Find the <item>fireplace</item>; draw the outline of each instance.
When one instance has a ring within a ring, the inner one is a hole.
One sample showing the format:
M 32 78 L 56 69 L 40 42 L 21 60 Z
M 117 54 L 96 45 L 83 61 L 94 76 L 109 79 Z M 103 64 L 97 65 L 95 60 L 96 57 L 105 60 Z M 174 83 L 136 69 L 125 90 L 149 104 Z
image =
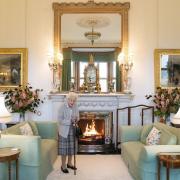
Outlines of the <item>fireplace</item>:
M 95 144 L 94 142 L 90 144 L 87 144 L 87 142 L 83 144 L 82 143 L 79 145 L 79 149 L 81 152 L 87 150 L 87 146 L 90 150 L 88 151 L 94 151 L 92 146 L 95 146 L 96 151 L 104 151 L 103 148 L 112 150 L 111 146 L 112 147 L 117 149 L 117 141 L 118 143 L 117 135 L 117 131 L 118 127 L 116 126 L 117 122 L 116 118 L 117 114 L 117 108 L 125 107 L 129 105 L 129 104 L 133 98 L 133 94 L 110 93 L 109 94 L 105 93 L 106 94 L 100 93 L 101 94 L 88 93 L 86 94 L 78 93 L 78 100 L 77 105 L 78 103 L 79 111 L 82 113 L 92 112 L 93 113 L 98 113 L 102 114 L 105 113 L 105 120 L 104 124 L 105 128 L 104 135 L 104 139 L 103 144 L 100 144 L 99 142 Z M 67 94 L 59 93 L 61 94 L 50 94 L 48 95 L 49 99 L 49 106 L 50 110 L 48 115 L 48 119 L 52 119 L 58 121 L 59 121 L 59 110 L 64 103 L 65 98 Z M 107 120 L 108 115 L 111 116 L 111 120 Z M 98 119 L 97 116 L 96 119 Z M 120 122 L 119 125 L 120 127 Z
M 85 153 L 110 152 L 114 150 L 113 137 L 113 117 L 112 112 L 80 112 L 80 119 L 78 123 L 78 124 L 81 129 L 83 133 L 83 136 L 78 139 L 78 152 L 81 153 Z

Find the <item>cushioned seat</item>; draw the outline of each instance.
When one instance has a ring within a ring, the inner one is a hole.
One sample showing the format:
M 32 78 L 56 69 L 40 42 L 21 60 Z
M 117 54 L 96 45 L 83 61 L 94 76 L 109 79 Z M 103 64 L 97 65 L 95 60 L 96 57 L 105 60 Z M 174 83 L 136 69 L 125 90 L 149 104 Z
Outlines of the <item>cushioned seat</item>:
M 20 126 L 21 126 L 28 122 L 26 122 L 20 123 L 14 126 L 3 131 L 0 142 L 0 148 L 5 147 L 15 147 L 20 149 L 21 151 L 19 161 L 19 180 L 45 180 L 48 174 L 52 171 L 53 167 L 53 164 L 57 157 L 58 147 L 58 126 L 57 122 L 49 121 L 38 122 L 28 121 L 32 129 L 35 136 L 29 136 L 21 135 L 21 131 L 19 130 Z M 6 180 L 7 178 L 7 164 L 3 163 L 0 166 L 0 180 Z M 15 179 L 15 175 L 14 177 L 11 179 Z
M 51 163 L 55 161 L 57 157 L 57 147 L 58 149 L 57 145 L 57 141 L 56 140 L 46 139 L 42 139 L 41 142 L 41 149 L 43 150 L 42 152 L 42 156 L 40 156 L 44 159 L 42 159 L 43 163 L 46 159 L 48 159 L 52 162 Z
M 126 142 L 122 144 L 122 148 L 125 150 L 128 155 L 130 160 L 135 162 L 138 163 L 139 158 L 141 149 L 142 149 L 143 144 L 142 143 L 137 141 L 132 141 L 134 142 Z
M 156 180 L 157 176 L 157 154 L 160 152 L 180 152 L 180 130 L 161 123 L 156 123 L 152 125 L 147 125 L 143 127 L 139 126 L 121 126 L 121 149 L 122 157 L 125 163 L 128 167 L 129 171 L 136 180 Z M 153 145 L 149 146 L 145 145 L 146 139 L 153 126 L 157 128 L 161 131 L 161 135 L 159 144 L 157 145 Z M 173 180 L 180 179 L 180 170 L 178 169 L 172 169 L 170 175 L 170 179 Z M 165 168 L 162 168 L 161 173 L 162 180 L 165 180 Z

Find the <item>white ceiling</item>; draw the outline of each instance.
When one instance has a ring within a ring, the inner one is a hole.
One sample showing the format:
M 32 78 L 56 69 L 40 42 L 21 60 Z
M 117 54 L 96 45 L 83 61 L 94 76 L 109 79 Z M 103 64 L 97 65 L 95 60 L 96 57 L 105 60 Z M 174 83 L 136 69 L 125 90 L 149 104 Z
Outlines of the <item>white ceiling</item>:
M 102 14 L 63 14 L 61 18 L 61 35 L 62 46 L 64 47 L 68 46 L 75 47 L 88 47 L 92 46 L 90 40 L 86 39 L 84 35 L 85 32 L 90 31 L 91 31 L 91 28 L 80 27 L 77 23 L 81 18 L 88 17 L 103 17 L 108 18 L 109 22 L 110 22 L 108 26 L 99 28 L 95 28 L 94 31 L 97 31 L 101 33 L 101 35 L 100 39 L 96 40 L 94 44 L 94 46 L 103 47 L 118 47 L 121 41 L 121 16 L 118 14 L 104 14 L 100 13 Z

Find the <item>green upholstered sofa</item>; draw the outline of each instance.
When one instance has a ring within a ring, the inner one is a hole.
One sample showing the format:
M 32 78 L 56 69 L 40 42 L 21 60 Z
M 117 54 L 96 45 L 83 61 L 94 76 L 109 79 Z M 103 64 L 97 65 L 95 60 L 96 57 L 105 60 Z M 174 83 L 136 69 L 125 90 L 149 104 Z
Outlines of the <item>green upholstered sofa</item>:
M 30 125 L 32 129 L 34 136 L 29 136 L 21 135 L 19 127 L 23 125 L 25 122 L 20 123 L 3 131 L 0 141 L 0 148 L 5 147 L 15 147 L 21 150 L 19 161 L 19 180 L 46 180 L 47 175 L 51 172 L 53 168 L 53 164 L 57 157 L 58 143 L 58 126 L 57 122 L 49 121 L 37 122 L 31 121 L 27 121 Z M 7 164 L 3 163 L 0 163 L 0 180 L 6 180 L 8 173 Z M 13 176 L 15 176 L 15 172 L 13 172 Z M 11 178 L 15 180 L 15 177 Z
M 156 123 L 150 125 L 140 126 L 122 126 L 121 129 L 121 151 L 122 157 L 129 170 L 129 171 L 135 180 L 156 180 L 157 178 L 157 154 L 160 152 L 180 152 L 180 129 L 171 127 L 167 125 L 160 123 L 156 122 Z M 146 138 L 148 135 L 153 126 L 154 126 L 161 131 L 160 143 L 157 145 L 153 145 L 149 146 L 145 145 Z M 170 178 L 171 180 L 175 180 L 180 179 L 180 169 L 173 169 L 171 170 L 170 171 Z M 166 178 L 166 172 L 164 167 L 161 167 L 161 180 L 165 180 Z

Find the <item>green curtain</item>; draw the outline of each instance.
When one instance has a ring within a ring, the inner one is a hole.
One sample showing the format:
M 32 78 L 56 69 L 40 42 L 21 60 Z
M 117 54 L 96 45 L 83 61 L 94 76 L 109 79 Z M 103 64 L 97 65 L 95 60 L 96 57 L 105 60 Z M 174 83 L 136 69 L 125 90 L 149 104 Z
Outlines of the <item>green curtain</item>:
M 71 49 L 67 49 L 63 51 L 63 57 L 64 61 L 63 59 L 62 72 L 62 91 L 69 91 L 70 87 L 69 88 L 69 83 L 71 80 Z
M 91 54 L 93 54 L 94 60 L 94 61 L 99 62 L 106 62 L 115 61 L 115 53 L 113 52 L 94 52 L 96 53 L 86 52 L 74 52 L 73 50 L 72 55 L 72 61 L 79 61 L 88 62 L 89 60 L 90 53 Z
M 121 87 L 121 82 L 122 84 L 121 79 L 121 69 L 119 65 L 119 62 L 117 60 L 119 52 L 115 51 L 114 56 L 114 57 L 116 60 L 116 91 L 119 92 L 120 92 L 122 88 Z
M 116 91 L 119 92 L 121 91 L 121 76 L 120 67 L 118 62 L 117 60 L 116 67 Z
M 86 52 L 77 52 L 71 51 L 73 50 L 69 48 L 63 51 L 63 59 L 64 57 L 62 72 L 62 91 L 69 91 L 69 83 L 71 79 L 71 61 L 80 61 L 87 62 L 89 61 L 89 57 L 90 53 Z M 117 57 L 117 54 L 114 52 L 95 52 L 97 53 L 93 53 L 94 59 L 94 61 L 99 62 L 107 62 L 116 61 Z M 117 61 L 116 70 L 116 90 L 117 92 L 121 91 L 121 75 L 120 68 L 118 63 Z

